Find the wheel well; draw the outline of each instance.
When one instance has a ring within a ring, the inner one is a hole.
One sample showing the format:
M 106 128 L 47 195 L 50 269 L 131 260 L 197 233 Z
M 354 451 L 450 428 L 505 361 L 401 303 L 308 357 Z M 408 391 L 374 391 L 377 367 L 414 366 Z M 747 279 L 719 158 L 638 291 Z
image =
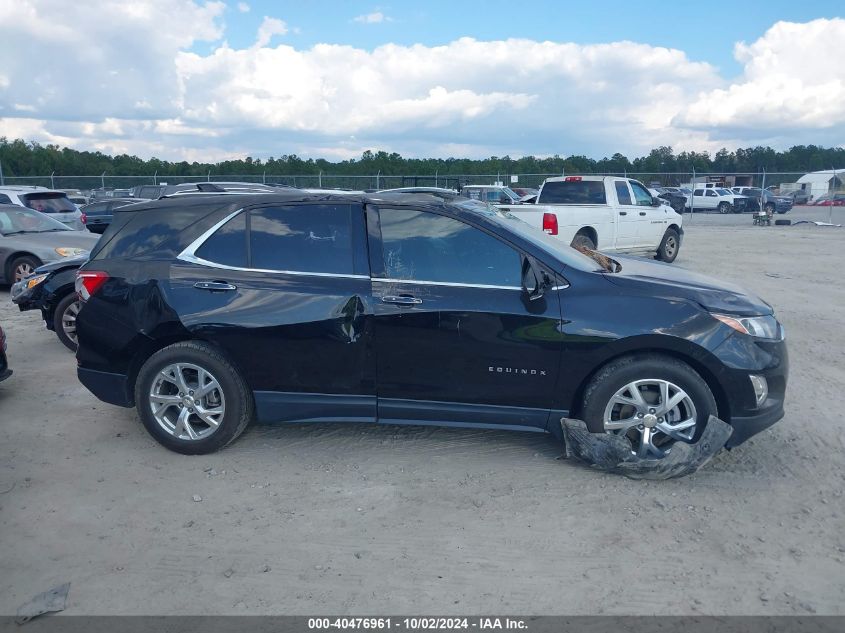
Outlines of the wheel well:
M 596 246 L 598 246 L 598 240 L 596 231 L 593 227 L 587 226 L 588 227 L 583 227 L 577 231 L 576 235 L 583 235 L 589 237 Z
M 16 252 L 7 257 L 5 266 L 4 275 L 7 281 L 12 281 L 12 263 L 17 259 L 21 257 L 30 257 L 36 260 L 36 261 L 41 262 L 42 260 L 33 254 L 25 251 L 19 251 L 21 252 Z
M 680 227 L 676 224 L 672 223 L 667 229 L 673 229 L 678 232 L 680 232 Z
M 571 417 L 578 417 L 581 413 L 581 408 L 585 390 L 587 386 L 596 374 L 607 365 L 621 358 L 632 356 L 648 355 L 669 357 L 684 362 L 697 372 L 705 382 L 712 392 L 717 405 L 717 410 L 719 418 L 730 424 L 731 413 L 727 396 L 716 378 L 704 365 L 685 354 L 663 349 L 643 349 L 636 352 L 625 352 L 607 359 L 586 376 L 575 392 L 569 409 Z
M 174 335 L 153 340 L 149 339 L 134 355 L 129 365 L 127 373 L 127 385 L 132 388 L 127 389 L 131 404 L 134 405 L 135 384 L 141 368 L 150 357 L 157 352 L 175 343 L 192 341 L 204 343 L 213 347 L 221 354 L 234 366 L 240 371 L 240 369 L 220 347 L 211 342 L 204 339 L 183 334 L 184 335 Z

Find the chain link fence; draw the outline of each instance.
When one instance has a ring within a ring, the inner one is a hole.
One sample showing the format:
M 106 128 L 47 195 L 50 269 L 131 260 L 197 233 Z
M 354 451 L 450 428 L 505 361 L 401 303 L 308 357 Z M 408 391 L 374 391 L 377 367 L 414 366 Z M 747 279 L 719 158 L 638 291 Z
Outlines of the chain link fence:
M 539 174 L 469 174 L 373 175 L 303 174 L 298 175 L 258 174 L 215 174 L 210 172 L 204 175 L 175 175 L 161 176 L 157 174 L 137 176 L 111 175 L 107 174 L 70 176 L 60 175 L 30 176 L 5 176 L 0 184 L 7 186 L 13 185 L 38 186 L 87 192 L 102 190 L 126 189 L 145 184 L 180 184 L 194 182 L 225 182 L 229 181 L 279 184 L 301 188 L 322 188 L 356 190 L 373 190 L 406 187 L 438 187 L 456 189 L 468 184 L 479 185 L 501 184 L 515 188 L 537 188 L 549 177 L 574 174 L 547 173 Z M 583 175 L 603 175 L 635 178 L 648 186 L 689 186 L 695 183 L 710 183 L 728 188 L 735 186 L 749 186 L 767 188 L 783 193 L 804 189 L 812 198 L 845 190 L 845 168 L 810 183 L 797 183 L 806 172 L 713 173 L 709 172 L 625 172 Z

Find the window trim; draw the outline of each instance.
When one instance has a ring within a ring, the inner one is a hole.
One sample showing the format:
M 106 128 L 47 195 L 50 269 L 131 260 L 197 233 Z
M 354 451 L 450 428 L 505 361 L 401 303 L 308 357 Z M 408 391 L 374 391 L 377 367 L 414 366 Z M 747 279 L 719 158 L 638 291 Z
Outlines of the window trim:
M 357 279 L 370 279 L 370 275 L 365 275 L 349 273 L 333 273 L 290 270 L 256 268 L 232 266 L 211 261 L 197 256 L 196 251 L 213 235 L 224 225 L 241 213 L 248 212 L 249 208 L 241 208 L 227 215 L 199 236 L 177 255 L 176 259 L 184 262 L 191 263 L 214 269 L 250 272 L 271 273 L 304 276 Z

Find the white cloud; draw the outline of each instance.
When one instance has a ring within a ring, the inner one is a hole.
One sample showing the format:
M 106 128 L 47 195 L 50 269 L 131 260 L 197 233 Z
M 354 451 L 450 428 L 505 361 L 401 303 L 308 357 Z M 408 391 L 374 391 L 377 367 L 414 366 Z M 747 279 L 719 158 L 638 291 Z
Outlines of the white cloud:
M 262 48 L 268 45 L 274 35 L 284 35 L 288 33 L 288 28 L 286 22 L 282 20 L 265 16 L 258 30 L 257 38 L 253 48 Z
M 391 18 L 380 11 L 374 11 L 374 12 L 357 16 L 353 20 L 354 22 L 366 24 L 375 24 L 393 21 Z
M 245 2 L 238 2 L 237 4 L 237 8 L 240 13 L 248 13 L 250 10 L 250 5 Z
M 759 142 L 843 144 L 845 126 L 845 20 L 818 20 L 804 24 L 777 23 L 755 42 L 737 44 L 735 52 L 745 71 L 734 82 L 725 81 L 711 65 L 691 60 L 682 51 L 627 41 L 589 45 L 520 39 L 487 42 L 465 37 L 441 46 L 387 44 L 368 50 L 331 43 L 301 50 L 272 39 L 293 31 L 283 19 L 264 17 L 251 47 L 233 48 L 223 40 L 223 3 L 185 0 L 149 0 L 67 3 L 60 0 L 0 0 L 0 134 L 71 146 L 175 159 L 219 160 L 236 156 L 302 155 L 351 158 L 368 148 L 419 156 L 460 154 L 467 156 L 582 153 L 597 157 L 619 151 L 633 156 L 661 144 L 681 149 L 711 150 Z M 71 25 L 88 24 L 84 37 Z
M 742 76 L 730 85 L 702 93 L 685 109 L 678 114 L 676 124 L 695 129 L 714 129 L 719 132 L 752 133 L 765 136 L 798 129 L 815 130 L 827 128 L 839 130 L 838 139 L 841 144 L 845 117 L 845 18 L 821 19 L 802 24 L 786 22 L 777 22 L 761 38 L 750 44 L 739 42 L 735 48 L 735 58 L 745 66 Z

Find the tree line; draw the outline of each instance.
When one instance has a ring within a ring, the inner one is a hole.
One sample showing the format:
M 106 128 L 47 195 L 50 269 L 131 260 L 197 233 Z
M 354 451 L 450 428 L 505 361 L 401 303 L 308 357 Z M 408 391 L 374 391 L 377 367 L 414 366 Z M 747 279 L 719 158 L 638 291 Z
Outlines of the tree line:
M 48 176 L 53 172 L 57 176 L 99 175 L 105 172 L 108 176 L 152 176 L 155 172 L 159 179 L 180 176 L 205 177 L 208 173 L 257 177 L 316 175 L 320 173 L 343 176 L 370 175 L 468 175 L 477 174 L 634 173 L 689 172 L 694 168 L 697 172 L 735 173 L 740 172 L 805 172 L 845 167 L 845 148 L 798 145 L 783 151 L 761 146 L 730 151 L 723 148 L 711 156 L 708 152 L 685 151 L 675 154 L 671 147 L 663 146 L 651 150 L 647 155 L 630 159 L 619 153 L 598 160 L 581 155 L 542 157 L 527 156 L 518 158 L 492 156 L 484 159 L 450 158 L 403 158 L 400 154 L 381 151 L 365 151 L 360 158 L 335 162 L 286 154 L 264 160 L 250 157 L 213 163 L 167 161 L 156 158 L 145 159 L 127 154 L 112 156 L 100 152 L 82 151 L 54 145 L 0 137 L 0 163 L 5 177 Z

